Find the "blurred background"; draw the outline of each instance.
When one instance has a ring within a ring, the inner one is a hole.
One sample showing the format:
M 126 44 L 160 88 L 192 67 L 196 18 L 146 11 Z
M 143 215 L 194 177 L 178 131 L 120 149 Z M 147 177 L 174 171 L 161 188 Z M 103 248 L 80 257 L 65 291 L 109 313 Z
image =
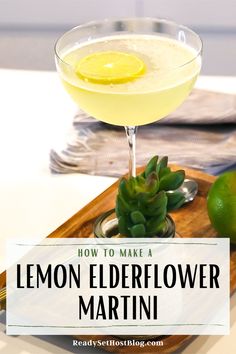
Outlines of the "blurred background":
M 215 75 L 236 75 L 236 0 L 0 0 L 0 68 L 9 68 L 33 70 L 55 70 L 53 51 L 55 40 L 64 32 L 74 26 L 87 21 L 109 17 L 130 16 L 150 16 L 170 19 L 191 27 L 200 34 L 204 42 L 204 63 L 202 74 Z

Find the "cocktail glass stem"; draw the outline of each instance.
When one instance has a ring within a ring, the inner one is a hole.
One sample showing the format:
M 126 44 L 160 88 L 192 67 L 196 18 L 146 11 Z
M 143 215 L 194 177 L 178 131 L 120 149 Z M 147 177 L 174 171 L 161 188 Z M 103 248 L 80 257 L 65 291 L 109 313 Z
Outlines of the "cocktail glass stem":
M 125 129 L 129 147 L 129 176 L 136 177 L 136 139 L 137 127 L 135 126 L 126 126 Z

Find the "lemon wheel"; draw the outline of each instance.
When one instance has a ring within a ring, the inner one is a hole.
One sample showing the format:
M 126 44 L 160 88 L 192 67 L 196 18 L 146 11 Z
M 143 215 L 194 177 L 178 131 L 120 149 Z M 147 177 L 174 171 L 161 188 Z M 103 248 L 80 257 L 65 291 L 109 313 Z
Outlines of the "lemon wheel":
M 145 70 L 145 65 L 143 61 L 135 55 L 127 53 L 112 51 L 107 51 L 103 52 L 93 53 L 81 59 L 78 63 L 76 69 L 76 74 L 84 80 L 87 81 L 102 84 L 116 84 L 128 82 L 133 80 L 139 77 L 144 74 Z

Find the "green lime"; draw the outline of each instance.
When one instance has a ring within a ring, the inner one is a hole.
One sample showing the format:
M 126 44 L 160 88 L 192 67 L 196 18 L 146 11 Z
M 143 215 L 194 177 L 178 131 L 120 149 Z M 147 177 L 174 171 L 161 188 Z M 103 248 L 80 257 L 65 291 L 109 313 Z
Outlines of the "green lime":
M 216 181 L 213 184 L 208 194 L 207 203 L 208 214 L 212 225 L 216 230 L 220 236 L 225 237 L 229 237 L 232 243 L 236 243 L 236 170 L 231 172 L 227 172 L 218 177 Z

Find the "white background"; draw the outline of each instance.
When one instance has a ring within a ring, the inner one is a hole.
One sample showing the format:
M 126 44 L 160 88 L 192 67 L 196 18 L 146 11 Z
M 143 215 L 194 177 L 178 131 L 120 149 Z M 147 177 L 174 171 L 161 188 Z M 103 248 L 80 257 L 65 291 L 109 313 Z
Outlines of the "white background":
M 192 27 L 202 36 L 204 43 L 204 63 L 202 73 L 217 75 L 236 75 L 236 0 L 230 0 L 105 0 L 0 0 L 0 53 L 0 67 L 11 68 L 55 70 L 52 53 L 54 44 L 57 37 L 65 31 L 74 26 L 87 21 L 108 17 L 131 16 L 147 16 L 167 18 Z

